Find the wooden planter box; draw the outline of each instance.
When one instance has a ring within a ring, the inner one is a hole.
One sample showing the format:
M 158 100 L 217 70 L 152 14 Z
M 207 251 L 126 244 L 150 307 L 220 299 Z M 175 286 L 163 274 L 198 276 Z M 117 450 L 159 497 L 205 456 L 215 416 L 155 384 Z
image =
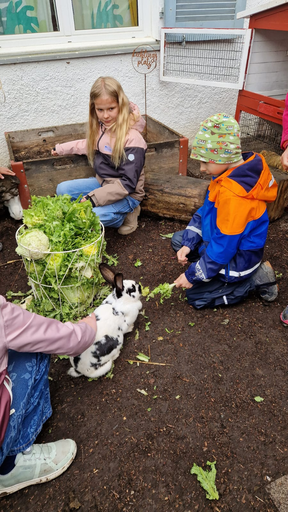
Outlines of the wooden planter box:
M 143 134 L 148 146 L 145 167 L 145 197 L 141 204 L 142 211 L 147 214 L 189 222 L 193 213 L 203 204 L 210 178 L 199 179 L 199 172 L 192 177 L 198 163 L 188 158 L 188 139 L 147 115 L 146 122 L 146 128 Z M 51 156 L 51 150 L 56 144 L 86 137 L 86 127 L 85 123 L 60 126 L 10 132 L 5 133 L 11 161 L 11 167 L 20 180 L 19 191 L 22 207 L 27 208 L 31 202 L 31 195 L 54 196 L 57 184 L 65 180 L 89 177 L 94 175 L 94 170 L 89 166 L 86 155 L 75 155 L 55 157 Z M 288 203 L 288 184 L 287 175 L 271 168 L 279 185 L 279 189 L 276 201 L 268 206 L 269 220 L 275 220 L 280 217 Z M 190 176 L 187 176 L 187 166 L 189 171 Z
M 145 186 L 146 196 L 141 205 L 143 211 L 148 214 L 188 221 L 193 213 L 203 203 L 208 183 L 187 176 L 188 139 L 149 116 L 143 116 L 146 120 L 146 127 L 143 134 L 148 146 L 146 155 L 145 174 Z M 26 209 L 31 202 L 31 195 L 54 195 L 57 184 L 65 180 L 89 177 L 95 174 L 89 164 L 86 156 L 76 155 L 55 157 L 51 156 L 51 149 L 58 143 L 85 138 L 86 134 L 86 123 L 75 124 L 37 129 L 24 130 L 5 133 L 11 161 L 11 167 L 20 180 L 19 190 L 22 206 Z

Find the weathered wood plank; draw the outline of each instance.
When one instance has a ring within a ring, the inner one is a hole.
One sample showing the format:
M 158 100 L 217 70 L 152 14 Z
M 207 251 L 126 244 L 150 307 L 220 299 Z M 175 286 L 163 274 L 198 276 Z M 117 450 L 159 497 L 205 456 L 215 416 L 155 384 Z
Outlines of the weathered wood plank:
M 149 215 L 171 218 L 188 222 L 191 218 L 194 212 L 203 204 L 208 185 L 207 181 L 202 180 L 186 176 L 163 176 L 163 173 L 155 172 L 154 176 L 150 175 L 145 184 L 146 197 L 141 204 L 142 211 Z

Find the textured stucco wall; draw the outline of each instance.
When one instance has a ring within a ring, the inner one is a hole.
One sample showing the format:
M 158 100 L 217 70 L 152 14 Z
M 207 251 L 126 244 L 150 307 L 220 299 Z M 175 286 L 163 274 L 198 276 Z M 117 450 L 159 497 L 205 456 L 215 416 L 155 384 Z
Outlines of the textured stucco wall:
M 129 99 L 138 104 L 143 114 L 145 109 L 144 94 L 144 76 L 136 72 L 132 65 L 131 54 L 62 60 L 2 65 L 0 75 L 2 86 L 0 90 L 0 165 L 7 165 L 10 161 L 4 132 L 81 122 L 87 121 L 89 93 L 91 86 L 97 77 L 107 75 L 114 76 L 122 85 Z M 234 115 L 238 91 L 232 90 L 159 81 L 159 66 L 154 72 L 147 75 L 147 113 L 173 129 L 192 139 L 196 132 L 200 122 L 208 116 L 220 111 Z M 259 4 L 259 0 L 250 0 L 247 4 L 247 8 Z M 159 0 L 159 7 L 164 3 Z
M 86 121 L 88 116 L 89 93 L 91 86 L 97 77 L 107 75 L 114 76 L 121 84 L 130 100 L 138 104 L 141 112 L 145 114 L 144 75 L 137 73 L 132 66 L 131 54 L 118 56 L 98 57 L 31 63 L 27 63 L 1 66 L 0 78 L 3 90 L 0 90 L 0 123 L 1 127 L 0 140 L 0 165 L 6 165 L 10 161 L 4 132 L 52 126 Z M 194 135 L 201 120 L 219 110 L 234 114 L 237 92 L 226 89 L 187 85 L 159 81 L 159 67 L 146 77 L 147 103 L 147 114 L 186 136 L 190 138 Z

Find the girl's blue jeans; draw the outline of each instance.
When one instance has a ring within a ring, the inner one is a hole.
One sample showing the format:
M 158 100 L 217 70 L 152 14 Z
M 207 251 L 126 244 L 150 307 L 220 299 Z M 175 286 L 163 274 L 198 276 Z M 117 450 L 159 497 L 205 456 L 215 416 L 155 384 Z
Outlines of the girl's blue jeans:
M 11 409 L 16 411 L 10 417 L 4 440 L 0 450 L 0 467 L 6 457 L 15 455 L 29 448 L 34 442 L 40 432 L 45 421 L 51 416 L 52 412 L 50 397 L 48 376 L 50 363 L 50 355 L 39 353 L 22 353 L 8 350 L 8 372 L 12 382 L 12 389 L 13 397 Z
M 127 214 L 132 211 L 141 203 L 130 196 L 127 197 L 109 205 L 93 207 L 93 212 L 97 215 L 104 226 L 108 226 L 116 228 L 120 227 L 123 223 Z M 56 192 L 57 195 L 62 195 L 67 194 L 71 196 L 72 200 L 76 200 L 80 194 L 86 195 L 96 189 L 102 187 L 94 176 L 89 178 L 71 180 L 60 183 L 57 187 Z

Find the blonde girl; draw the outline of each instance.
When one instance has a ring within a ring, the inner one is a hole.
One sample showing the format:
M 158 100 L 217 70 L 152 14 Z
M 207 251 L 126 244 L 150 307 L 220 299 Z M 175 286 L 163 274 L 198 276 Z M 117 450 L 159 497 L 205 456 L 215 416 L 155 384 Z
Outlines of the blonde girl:
M 90 200 L 94 211 L 105 226 L 111 226 L 117 228 L 119 233 L 125 235 L 131 233 L 137 229 L 137 221 L 140 211 L 140 203 L 144 196 L 144 172 L 145 154 L 147 146 L 140 132 L 144 129 L 145 123 L 140 114 L 138 107 L 129 101 L 118 81 L 111 77 L 99 77 L 93 85 L 90 92 L 88 133 L 86 139 L 56 145 L 51 155 L 86 154 L 91 165 L 95 169 L 96 176 L 86 179 L 71 180 L 59 184 L 56 191 L 57 195 L 68 194 L 75 200 L 83 193 L 82 201 Z

